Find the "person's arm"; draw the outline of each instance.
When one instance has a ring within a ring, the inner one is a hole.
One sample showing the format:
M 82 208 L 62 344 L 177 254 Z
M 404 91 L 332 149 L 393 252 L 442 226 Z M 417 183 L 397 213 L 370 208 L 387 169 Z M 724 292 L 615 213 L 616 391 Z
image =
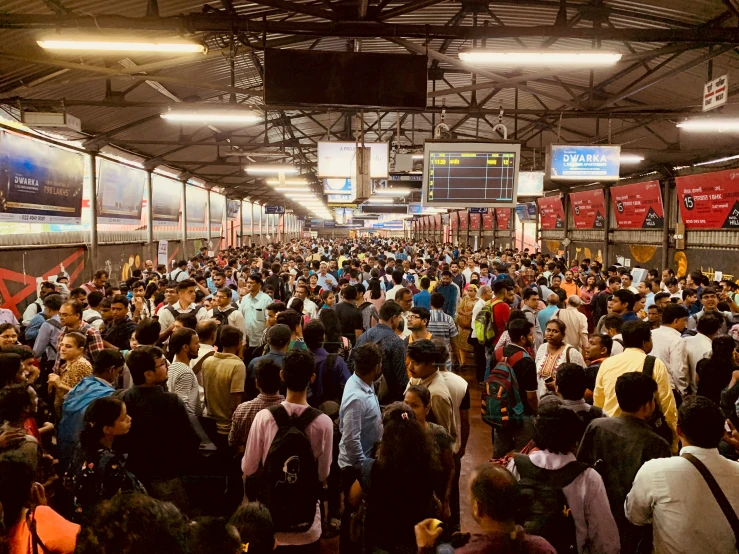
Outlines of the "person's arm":
M 34 344 L 33 350 L 34 356 L 39 360 L 50 344 L 51 330 L 51 324 L 42 324 Z
M 450 398 L 439 395 L 432 395 L 431 400 L 431 407 L 437 423 L 445 429 L 453 440 L 456 441 L 457 433 L 456 425 L 454 419 L 454 412 Z
M 676 387 L 682 396 L 684 397 L 691 393 L 690 372 L 687 360 L 687 351 L 685 343 L 682 339 L 678 339 L 669 353 L 670 359 L 670 363 L 669 367 L 672 369 Z
M 246 368 L 243 363 L 238 366 L 231 379 L 230 393 L 230 398 L 231 402 L 230 405 L 232 413 L 233 413 L 242 401 L 243 397 L 246 374 Z
M 247 333 L 245 320 L 243 315 L 238 309 L 231 314 L 231 318 L 234 318 L 231 324 L 241 331 L 243 336 L 242 341 L 243 344 L 246 344 L 247 340 Z
M 601 367 L 597 374 L 595 383 L 595 387 L 593 391 L 593 405 L 600 408 L 603 408 L 605 401 L 605 393 L 603 384 L 602 379 L 602 364 Z
M 442 505 L 442 519 L 447 520 L 451 517 L 450 500 L 454 481 L 455 471 L 454 457 L 451 447 L 442 450 L 439 457 L 442 469 L 442 482 L 444 486 L 441 499 Z
M 267 410 L 262 410 L 256 416 L 249 431 L 245 452 L 241 464 L 242 471 L 245 476 L 250 476 L 256 473 L 260 466 L 264 449 L 266 424 L 272 417 L 271 413 Z
M 347 459 L 350 465 L 355 468 L 359 468 L 364 461 L 365 457 L 361 444 L 362 418 L 363 405 L 359 398 L 353 398 L 345 405 L 341 419 L 342 444 Z
M 658 402 L 666 421 L 673 433 L 672 450 L 675 455 L 678 451 L 678 441 L 676 429 L 677 423 L 677 410 L 675 400 L 672 391 L 668 372 L 662 360 L 656 359 L 654 369 L 654 379 L 657 383 L 658 389 L 657 394 L 658 398 Z
M 470 422 L 469 418 L 470 402 L 469 386 L 466 391 L 459 409 L 460 417 L 460 446 L 458 454 L 460 458 L 464 456 L 470 433 Z
M 625 516 L 633 525 L 642 526 L 651 523 L 653 514 L 652 510 L 654 502 L 653 492 L 653 481 L 651 473 L 650 462 L 648 462 L 640 468 L 635 477 L 632 487 L 625 500 L 624 507 Z

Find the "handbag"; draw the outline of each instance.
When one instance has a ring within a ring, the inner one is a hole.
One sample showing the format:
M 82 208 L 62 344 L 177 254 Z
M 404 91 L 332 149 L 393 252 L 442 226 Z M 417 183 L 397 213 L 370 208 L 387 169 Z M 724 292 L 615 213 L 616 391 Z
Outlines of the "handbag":
M 666 419 L 659 405 L 658 399 L 655 394 L 655 409 L 652 415 L 646 421 L 647 426 L 671 445 L 673 441 L 673 434 L 672 430 L 667 423 Z M 654 379 L 653 375 L 654 367 L 656 360 L 655 356 L 647 355 L 645 359 L 642 371 L 652 379 Z

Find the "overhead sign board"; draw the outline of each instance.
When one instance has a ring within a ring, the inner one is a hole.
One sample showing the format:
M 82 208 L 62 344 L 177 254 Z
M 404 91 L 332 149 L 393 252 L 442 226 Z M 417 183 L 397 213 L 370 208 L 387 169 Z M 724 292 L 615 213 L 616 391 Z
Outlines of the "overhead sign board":
M 188 184 L 186 188 L 186 204 L 187 222 L 188 226 L 192 226 L 194 224 L 205 224 L 205 209 L 208 199 L 208 191 L 204 189 Z
M 469 208 L 469 213 L 472 214 L 485 214 L 489 212 L 489 208 L 474 207 L 470 207 L 472 208 Z
M 97 192 L 98 222 L 106 224 L 119 224 L 138 225 L 141 220 L 145 177 L 145 172 L 116 162 L 99 158 Z
M 544 172 L 533 171 L 527 172 L 521 171 L 519 174 L 517 198 L 528 197 L 539 197 L 544 195 Z
M 406 213 L 413 215 L 432 214 L 436 213 L 436 208 L 425 207 L 420 204 L 422 203 L 408 203 L 408 212 Z
M 320 141 L 318 145 L 318 176 L 332 178 L 351 178 L 356 176 L 356 149 L 357 145 L 353 142 L 328 142 Z M 369 147 L 371 152 L 370 178 L 387 178 L 389 163 L 389 143 L 365 143 L 364 147 Z
M 730 170 L 680 177 L 676 178 L 677 192 L 680 203 L 680 215 L 687 229 L 739 229 L 739 170 Z
M 283 206 L 271 205 L 267 205 L 263 208 L 265 208 L 265 213 L 269 215 L 278 214 L 284 214 L 285 212 L 285 207 Z
M 727 102 L 728 94 L 728 75 L 723 75 L 720 77 L 708 82 L 704 85 L 703 102 L 703 112 L 710 111 L 723 105 Z
M 564 229 L 565 215 L 561 198 L 558 196 L 552 196 L 540 198 L 537 200 L 541 217 L 541 229 Z
M 611 188 L 611 199 L 618 228 L 629 229 L 638 229 L 642 228 L 655 229 L 662 229 L 664 225 L 664 214 L 660 184 L 657 180 L 653 181 L 630 184 Z
M 606 145 L 602 146 L 588 145 L 560 145 L 552 144 L 548 150 L 548 162 L 547 166 L 549 179 L 553 181 L 615 181 L 619 179 L 620 163 L 620 146 Z

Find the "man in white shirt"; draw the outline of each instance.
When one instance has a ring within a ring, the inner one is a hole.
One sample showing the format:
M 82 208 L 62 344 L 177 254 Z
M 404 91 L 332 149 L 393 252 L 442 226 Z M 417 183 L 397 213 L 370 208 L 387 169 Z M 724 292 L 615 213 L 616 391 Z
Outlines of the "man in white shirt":
M 486 303 L 490 302 L 493 297 L 493 293 L 492 289 L 488 284 L 480 287 L 478 294 L 478 299 L 473 307 L 472 316 L 472 323 L 471 336 L 474 340 L 473 344 L 477 382 L 480 383 L 483 381 L 486 368 L 485 346 L 478 342 L 475 327 L 475 320 Z
M 272 298 L 268 295 L 261 291 L 263 282 L 260 274 L 256 273 L 252 273 L 247 279 L 246 283 L 248 292 L 242 299 L 240 304 L 239 309 L 245 319 L 246 331 L 248 339 L 249 350 L 245 355 L 245 360 L 250 360 L 252 356 L 254 349 L 260 345 L 262 335 L 266 326 L 267 316 L 266 311 L 266 307 L 273 302 Z
M 686 344 L 681 335 L 687 325 L 688 311 L 685 307 L 678 304 L 669 303 L 664 309 L 662 315 L 661 326 L 651 332 L 653 346 L 651 354 L 664 362 L 667 367 L 673 390 L 677 390 L 684 397 L 688 394 L 690 383 L 690 373 L 687 355 Z
M 202 306 L 198 306 L 195 302 L 196 287 L 195 282 L 189 279 L 186 279 L 179 282 L 177 286 L 178 301 L 173 305 L 166 305 L 161 308 L 158 313 L 159 320 L 163 334 L 166 333 L 173 325 L 178 314 L 189 313 L 193 313 L 196 317 L 197 321 L 201 321 L 207 318 L 207 310 Z
M 303 303 L 304 308 L 303 313 L 308 316 L 311 320 L 318 317 L 319 308 L 313 301 L 308 298 L 308 287 L 302 284 L 297 286 L 296 285 L 294 297 L 300 299 Z M 288 308 L 290 308 L 291 302 L 288 302 Z
M 564 342 L 571 345 L 582 352 L 587 347 L 588 341 L 588 328 L 587 317 L 578 310 L 583 301 L 577 295 L 572 295 L 568 297 L 566 309 L 556 311 L 552 319 L 558 319 L 565 323 L 566 327 Z
M 697 335 L 684 338 L 686 344 L 687 358 L 690 374 L 689 393 L 694 394 L 697 390 L 696 368 L 699 361 L 710 356 L 712 352 L 712 340 L 719 332 L 723 323 L 723 319 L 720 315 L 709 313 L 699 319 L 697 326 Z
M 717 447 L 724 434 L 724 418 L 718 406 L 705 397 L 691 396 L 685 399 L 678 412 L 677 434 L 683 446 L 678 457 L 654 459 L 646 462 L 638 472 L 625 503 L 625 515 L 635 525 L 653 524 L 653 551 L 662 554 L 704 553 L 733 554 L 737 552 L 737 538 L 725 514 L 701 473 L 694 464 L 704 467 L 715 480 L 735 513 L 739 512 L 739 464 L 720 455 Z
M 246 344 L 246 326 L 243 314 L 236 308 L 231 305 L 231 297 L 232 289 L 226 287 L 222 287 L 215 293 L 214 298 L 215 306 L 207 312 L 208 318 L 212 318 L 218 320 L 222 326 L 229 325 L 236 327 L 242 334 L 242 343 Z
M 392 272 L 392 280 L 393 284 L 392 288 L 385 293 L 386 300 L 395 300 L 397 292 L 401 289 L 404 288 L 402 284 L 403 278 L 403 270 L 398 270 Z
M 632 292 L 633 294 L 638 295 L 639 293 L 637 288 L 633 284 L 633 279 L 630 273 L 625 273 L 621 275 L 622 289 L 626 289 Z

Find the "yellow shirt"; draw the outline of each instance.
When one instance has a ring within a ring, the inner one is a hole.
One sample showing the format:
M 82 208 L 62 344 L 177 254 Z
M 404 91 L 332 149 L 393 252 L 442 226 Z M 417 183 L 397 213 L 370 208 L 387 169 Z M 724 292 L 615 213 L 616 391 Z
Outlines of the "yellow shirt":
M 627 372 L 642 371 L 646 355 L 643 350 L 636 348 L 626 348 L 622 353 L 608 358 L 602 362 L 597 374 L 593 396 L 593 404 L 601 408 L 610 417 L 618 416 L 621 412 L 615 392 L 616 379 Z M 676 433 L 677 411 L 666 366 L 661 360 L 655 359 L 653 377 L 657 384 L 657 401 L 673 434 L 673 442 L 672 447 L 673 453 L 677 453 L 677 437 Z

